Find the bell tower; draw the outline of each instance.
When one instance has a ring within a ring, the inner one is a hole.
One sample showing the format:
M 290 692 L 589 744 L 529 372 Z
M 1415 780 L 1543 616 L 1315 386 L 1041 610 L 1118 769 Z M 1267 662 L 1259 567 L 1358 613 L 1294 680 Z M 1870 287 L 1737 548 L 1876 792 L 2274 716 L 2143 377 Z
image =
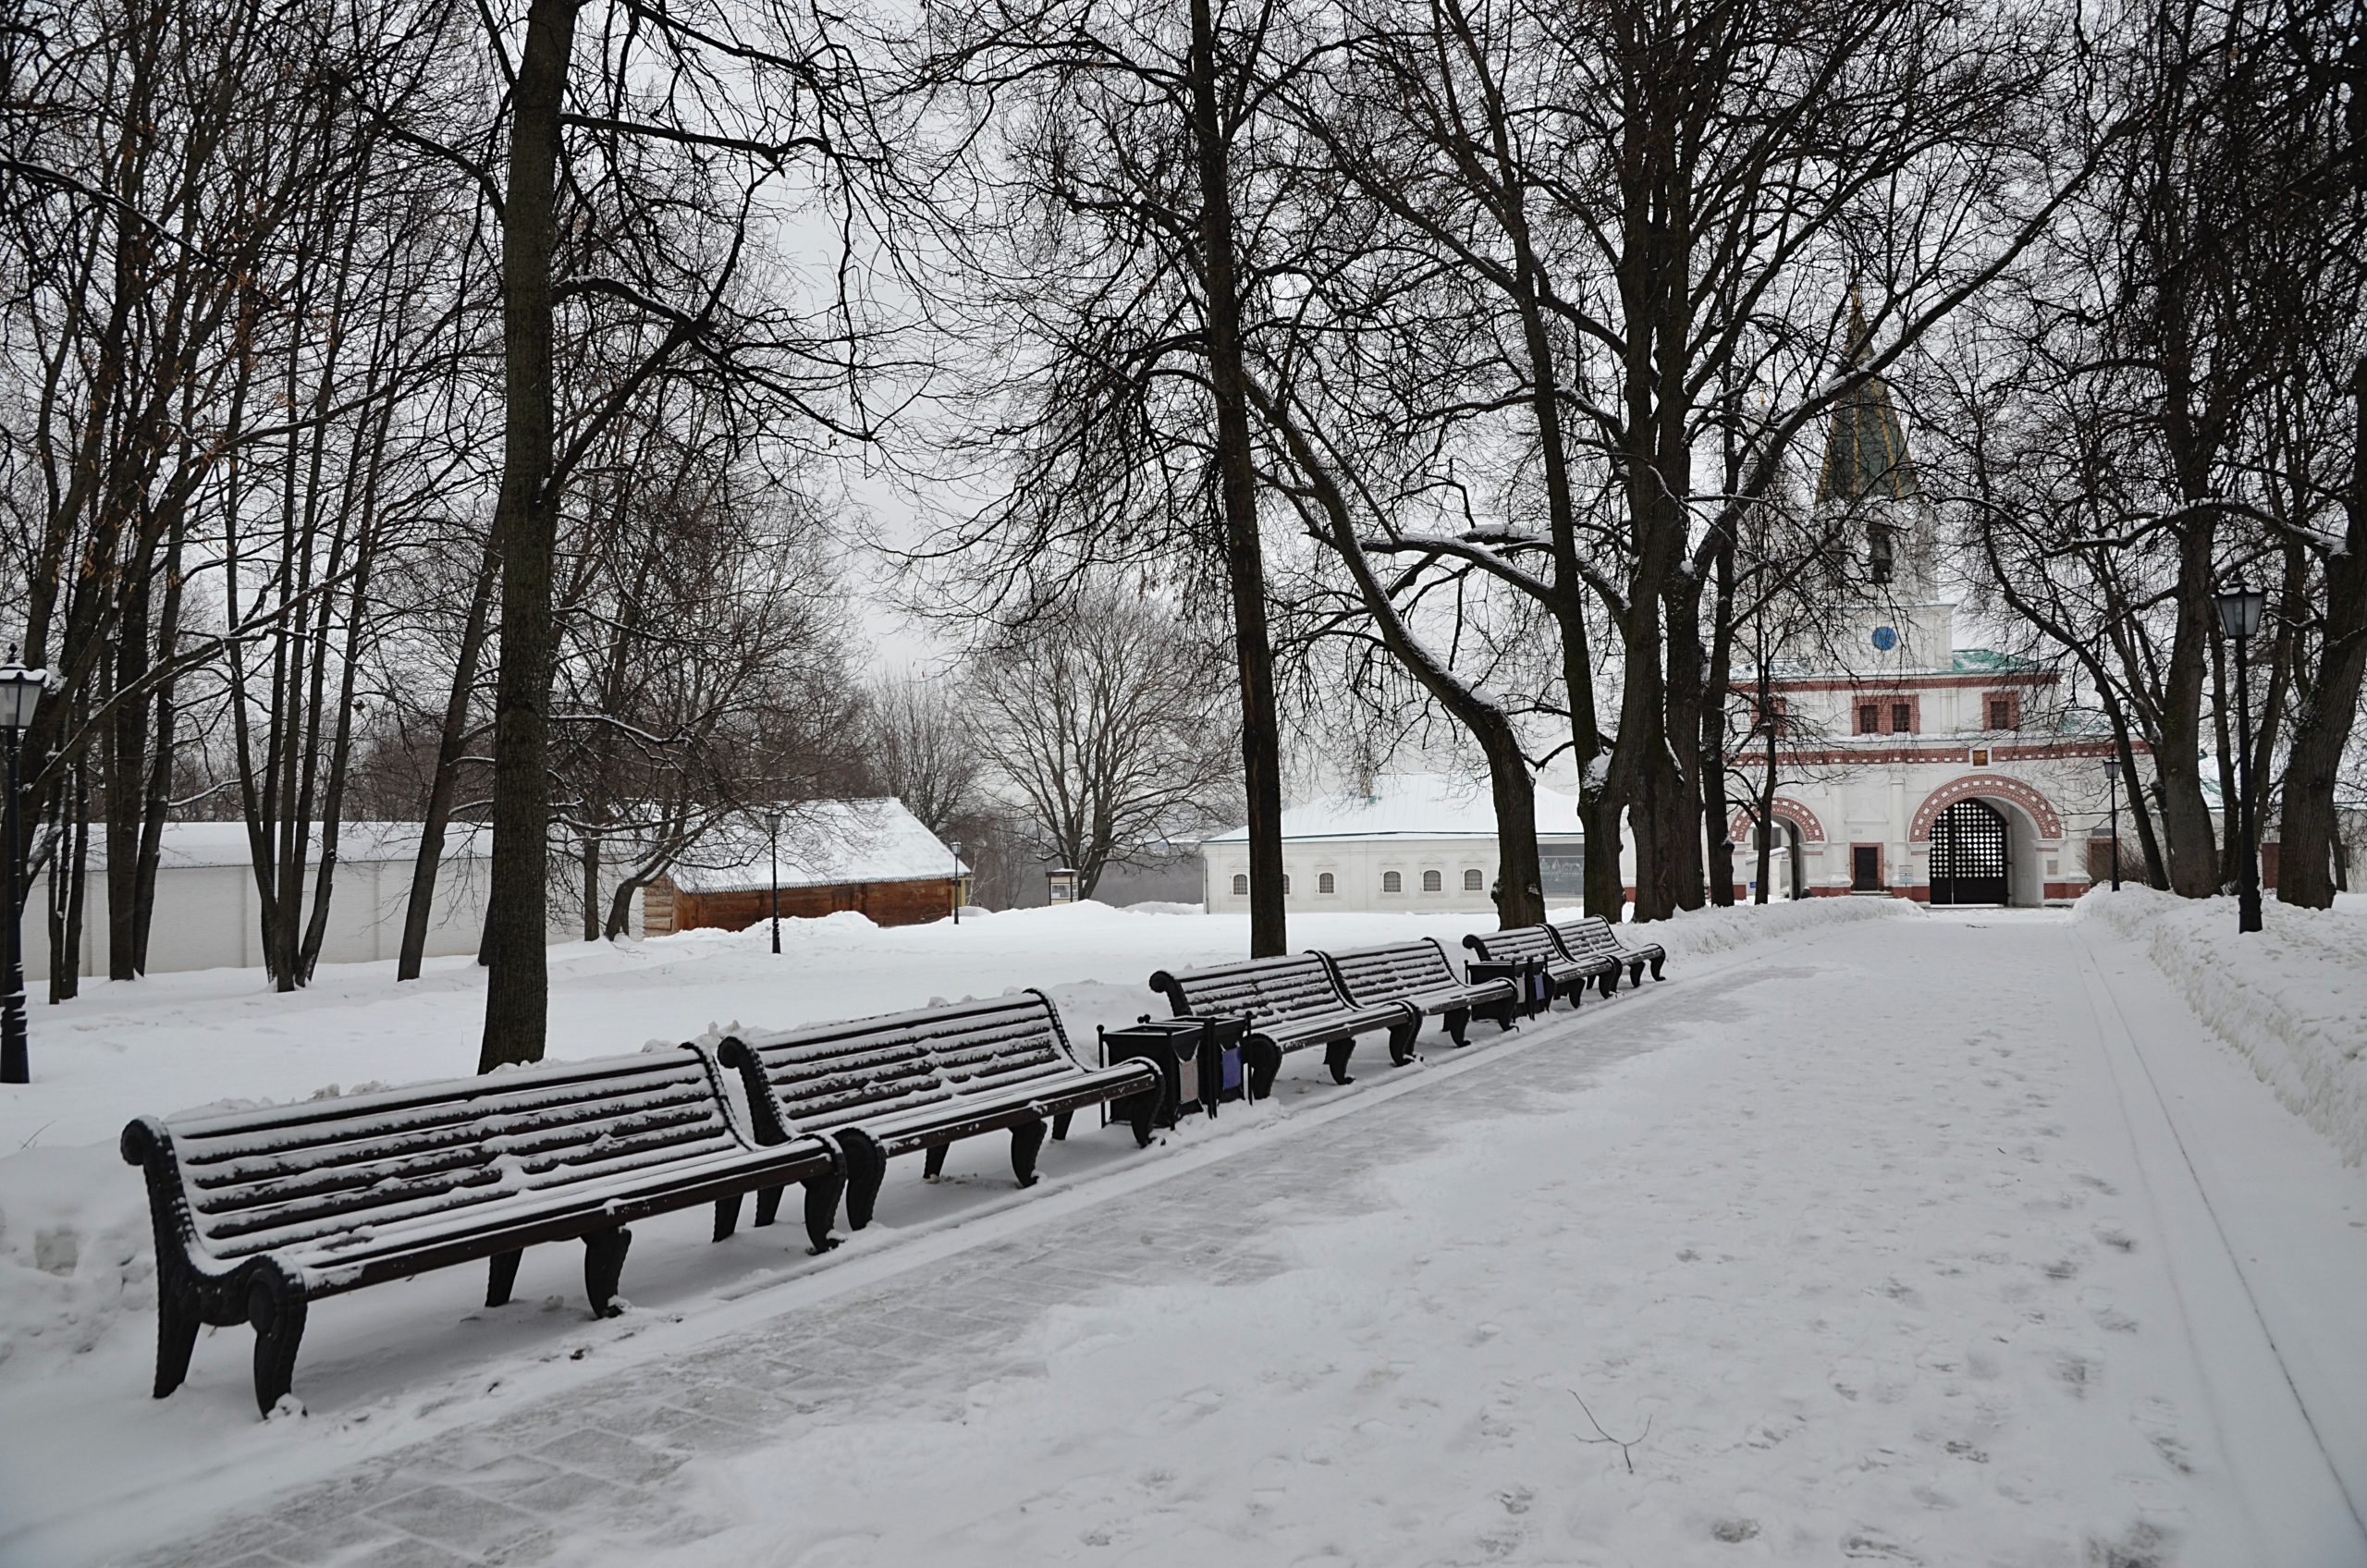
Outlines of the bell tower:
M 1816 492 L 1816 511 L 1851 537 L 1846 590 L 1865 607 L 1851 662 L 1895 669 L 1942 668 L 1952 656 L 1951 606 L 1938 602 L 1936 533 L 1932 512 L 1922 492 L 1889 386 L 1880 376 L 1868 377 L 1838 401 L 1832 416 Z M 1852 289 L 1846 364 L 1849 373 L 1861 373 L 1872 356 L 1870 335 L 1858 290 Z

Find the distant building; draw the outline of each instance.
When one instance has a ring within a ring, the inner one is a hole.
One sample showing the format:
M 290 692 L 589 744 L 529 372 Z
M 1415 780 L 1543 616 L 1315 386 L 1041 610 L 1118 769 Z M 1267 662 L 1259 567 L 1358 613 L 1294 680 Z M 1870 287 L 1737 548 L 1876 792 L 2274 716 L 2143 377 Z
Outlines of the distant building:
M 2070 708 L 2059 696 L 2057 672 L 2013 655 L 1956 645 L 1955 605 L 1938 596 L 1934 517 L 1922 494 L 1887 386 L 1874 378 L 1837 408 L 1829 435 L 1816 503 L 1866 520 L 1862 551 L 1851 553 L 1853 581 L 1834 585 L 1859 606 L 1841 616 L 1840 655 L 1771 659 L 1767 682 L 1775 710 L 1774 875 L 1780 895 L 1882 894 L 1938 904 L 2031 905 L 2078 897 L 2109 861 L 2107 762 L 2115 749 L 2100 717 Z M 1748 802 L 1740 801 L 1730 822 L 1738 880 L 1756 867 Z M 1755 670 L 1735 677 L 1735 696 L 1748 708 L 1761 685 Z M 1747 778 L 1759 766 L 1748 749 L 1731 761 Z M 1856 353 L 1866 352 L 1863 315 L 1852 313 Z M 2126 780 L 2120 787 L 2123 836 L 2130 833 Z
M 860 913 L 880 925 L 914 924 L 948 917 L 954 906 L 960 867 L 951 850 L 897 799 L 884 798 L 799 802 L 783 827 L 778 864 L 779 911 L 783 917 L 815 917 L 842 911 Z M 745 929 L 771 914 L 774 869 L 767 831 L 743 820 L 707 833 L 668 874 L 652 882 L 643 893 L 643 925 L 649 937 L 698 928 Z
M 152 974 L 263 964 L 259 903 L 244 822 L 169 822 L 164 825 L 145 969 Z M 345 822 L 338 827 L 337 857 L 319 961 L 329 963 L 391 960 L 399 954 L 423 827 L 415 822 Z M 474 825 L 455 822 L 448 830 L 424 948 L 426 957 L 476 952 L 479 945 L 490 876 L 490 832 Z M 109 916 L 103 834 L 94 824 L 84 883 L 85 902 L 77 970 L 86 976 L 107 973 Z M 23 922 L 25 971 L 36 979 L 48 970 L 48 921 L 42 916 L 50 877 L 38 876 Z M 555 903 L 551 913 L 551 940 L 565 940 L 581 930 L 576 912 Z M 321 846 L 317 824 L 308 833 L 307 917 Z
M 1492 799 L 1485 784 L 1421 772 L 1377 776 L 1366 788 L 1318 798 L 1282 812 L 1286 907 L 1304 911 L 1494 911 L 1491 893 L 1498 871 L 1498 838 Z M 1582 897 L 1584 848 L 1576 799 L 1540 787 L 1536 790 L 1536 817 L 1547 901 L 1575 901 Z M 1204 840 L 1205 904 L 1211 913 L 1245 911 L 1248 906 L 1248 844 L 1245 826 Z

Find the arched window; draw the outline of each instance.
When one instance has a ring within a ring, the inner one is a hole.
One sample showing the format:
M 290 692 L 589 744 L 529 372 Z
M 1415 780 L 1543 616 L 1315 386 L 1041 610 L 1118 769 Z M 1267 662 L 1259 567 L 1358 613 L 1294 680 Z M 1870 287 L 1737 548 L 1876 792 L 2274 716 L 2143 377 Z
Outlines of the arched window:
M 1466 891 L 1475 892 L 1483 890 L 1483 874 L 1478 868 L 1468 868 L 1464 873 L 1463 885 Z
M 1287 898 L 1291 890 L 1291 879 L 1287 874 L 1282 877 L 1282 890 Z
M 1336 895 L 1336 881 L 1334 874 L 1326 872 L 1318 875 L 1318 893 L 1324 895 Z
M 1249 879 L 1245 874 L 1236 874 L 1232 880 L 1232 890 L 1234 896 L 1247 896 L 1249 889 Z
M 1426 893 L 1437 893 L 1442 891 L 1442 873 L 1434 869 L 1425 871 L 1422 875 L 1422 890 Z
M 1386 894 L 1403 893 L 1403 880 L 1401 872 L 1392 870 L 1383 873 L 1381 891 Z

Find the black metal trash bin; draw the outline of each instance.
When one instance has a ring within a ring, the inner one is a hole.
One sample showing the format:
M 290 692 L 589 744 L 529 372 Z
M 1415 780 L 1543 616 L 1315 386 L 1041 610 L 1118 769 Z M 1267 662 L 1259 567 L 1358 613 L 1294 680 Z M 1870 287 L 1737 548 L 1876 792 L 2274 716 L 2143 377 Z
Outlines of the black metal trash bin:
M 1243 1097 L 1245 1081 L 1240 1060 L 1240 1045 L 1248 1026 L 1246 1018 L 1153 1018 L 1143 1014 L 1134 1024 L 1099 1031 L 1102 1065 L 1140 1058 L 1151 1060 L 1159 1067 L 1164 1087 L 1154 1124 L 1172 1128 L 1181 1115 L 1196 1110 L 1214 1118 L 1220 1101 Z

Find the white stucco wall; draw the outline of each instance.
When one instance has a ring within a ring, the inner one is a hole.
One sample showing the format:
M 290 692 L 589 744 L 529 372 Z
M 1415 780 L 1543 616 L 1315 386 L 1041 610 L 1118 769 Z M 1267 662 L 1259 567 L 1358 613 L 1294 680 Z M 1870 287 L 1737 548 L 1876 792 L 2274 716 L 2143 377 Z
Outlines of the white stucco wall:
M 1490 838 L 1285 840 L 1284 862 L 1289 886 L 1285 907 L 1294 911 L 1463 911 L 1494 913 L 1490 892 L 1496 875 L 1496 840 Z M 1245 844 L 1211 841 L 1204 850 L 1207 906 L 1211 913 L 1246 912 L 1249 898 L 1233 892 L 1234 878 L 1249 873 Z M 1424 891 L 1423 873 L 1439 873 L 1439 891 Z M 1399 874 L 1399 891 L 1383 890 L 1388 872 Z M 1323 892 L 1321 879 L 1328 873 L 1333 879 L 1333 891 Z M 1478 872 L 1478 887 L 1466 888 L 1468 874 Z
M 261 965 L 260 925 L 253 873 L 244 864 L 160 865 L 149 945 L 149 974 Z M 320 962 L 349 962 L 395 959 L 399 952 L 412 864 L 407 861 L 340 861 L 335 877 Z M 474 953 L 479 944 L 491 861 L 473 856 L 448 860 L 441 866 L 425 949 L 428 957 Z M 97 976 L 107 972 L 107 891 L 103 870 L 86 876 L 80 974 Z M 49 966 L 48 878 L 38 880 L 23 921 L 25 974 L 36 988 Z M 551 941 L 581 940 L 581 914 L 577 898 L 554 896 L 550 914 Z M 634 936 L 642 932 L 640 900 L 636 896 L 631 923 Z

